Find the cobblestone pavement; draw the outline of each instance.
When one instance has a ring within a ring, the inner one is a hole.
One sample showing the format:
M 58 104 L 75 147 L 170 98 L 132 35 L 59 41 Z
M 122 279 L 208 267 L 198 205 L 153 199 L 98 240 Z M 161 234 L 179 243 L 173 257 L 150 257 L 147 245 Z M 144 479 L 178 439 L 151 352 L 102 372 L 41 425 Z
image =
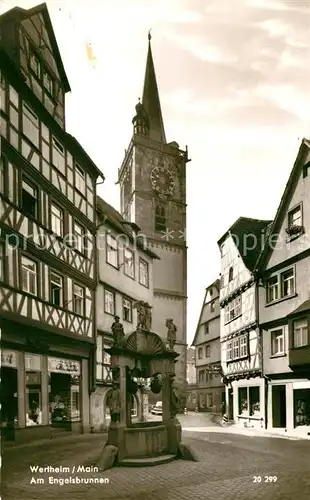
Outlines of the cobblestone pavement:
M 72 468 L 95 456 L 103 443 L 105 437 L 98 435 L 84 436 L 75 440 L 34 446 L 5 450 L 2 472 L 2 500 L 56 500 L 60 495 L 67 500 L 99 500 L 103 499 L 124 500 L 187 500 L 191 498 L 198 500 L 294 500 L 310 500 L 310 441 L 291 441 L 282 439 L 241 436 L 230 434 L 183 432 L 183 441 L 191 446 L 198 456 L 200 462 L 177 461 L 164 465 L 147 468 L 114 468 L 101 474 L 89 472 L 73 473 Z M 73 477 L 86 480 L 92 478 L 106 479 L 107 484 L 66 484 L 62 486 L 48 483 L 49 476 L 59 479 Z M 29 466 L 36 464 L 43 466 L 70 466 L 70 472 L 59 474 L 36 474 L 31 472 Z M 30 484 L 32 478 L 45 480 L 45 484 Z M 273 482 L 276 476 L 278 481 Z

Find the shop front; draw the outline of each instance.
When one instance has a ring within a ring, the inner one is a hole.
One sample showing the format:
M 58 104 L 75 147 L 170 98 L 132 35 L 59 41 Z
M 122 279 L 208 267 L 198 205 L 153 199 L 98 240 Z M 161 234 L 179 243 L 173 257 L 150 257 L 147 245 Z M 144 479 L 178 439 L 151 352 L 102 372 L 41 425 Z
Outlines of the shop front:
M 264 379 L 258 377 L 250 379 L 235 380 L 231 382 L 231 393 L 229 393 L 229 387 L 226 388 L 226 401 L 228 405 L 233 407 L 233 418 L 237 425 L 241 427 L 258 428 L 260 429 L 265 428 L 265 400 L 264 396 L 265 392 L 264 387 Z
M 55 433 L 69 431 L 78 433 L 86 429 L 89 421 L 88 370 L 88 359 L 72 359 L 14 350 L 3 348 L 1 352 L 1 428 L 4 439 L 22 441 L 50 437 Z M 82 381 L 85 375 L 86 383 Z
M 268 386 L 268 429 L 272 430 L 277 429 L 282 429 L 291 434 L 307 437 L 310 435 L 310 379 L 305 379 L 293 380 L 285 379 L 271 382 Z

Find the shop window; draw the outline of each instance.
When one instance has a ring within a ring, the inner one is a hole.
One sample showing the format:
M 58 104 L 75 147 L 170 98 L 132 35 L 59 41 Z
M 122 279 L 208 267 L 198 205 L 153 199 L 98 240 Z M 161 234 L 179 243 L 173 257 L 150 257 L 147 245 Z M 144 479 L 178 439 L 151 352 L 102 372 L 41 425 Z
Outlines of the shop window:
M 248 401 L 247 388 L 245 387 L 243 387 L 238 389 L 238 396 L 239 410 L 239 414 L 246 413 L 248 412 Z
M 250 415 L 260 415 L 260 389 L 257 385 L 253 387 L 243 387 L 238 389 L 239 415 L 245 414 Z
M 42 391 L 41 368 L 41 356 L 29 354 L 25 354 L 25 372 L 26 394 L 26 426 L 31 426 L 42 425 Z
M 66 427 L 72 422 L 81 420 L 81 397 L 80 384 L 81 380 L 80 373 L 80 363 L 76 361 L 54 358 L 48 358 L 49 384 L 49 423 L 57 427 Z
M 2 431 L 2 435 L 4 439 L 13 439 L 14 437 L 12 432 L 14 427 L 18 424 L 18 399 L 17 376 L 17 364 L 16 353 L 3 349 L 1 352 L 1 366 L 0 370 L 1 378 L 1 396 L 0 400 L 1 404 L 0 411 L 0 423 Z
M 305 426 L 310 426 L 310 389 L 299 389 L 294 391 L 294 427 Z

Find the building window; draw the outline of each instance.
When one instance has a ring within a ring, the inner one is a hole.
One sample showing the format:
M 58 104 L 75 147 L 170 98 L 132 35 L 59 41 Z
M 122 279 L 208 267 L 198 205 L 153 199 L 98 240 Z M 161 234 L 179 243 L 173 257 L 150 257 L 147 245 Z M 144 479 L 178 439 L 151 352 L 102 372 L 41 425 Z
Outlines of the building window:
M 247 356 L 248 352 L 247 341 L 247 337 L 245 336 L 241 336 L 239 340 L 240 353 L 240 357 L 244 357 Z
M 215 303 L 213 300 L 210 304 L 210 311 L 213 312 L 215 311 Z
M 281 273 L 281 297 L 287 297 L 293 295 L 295 290 L 295 284 L 294 269 L 290 269 Z
M 84 288 L 76 284 L 74 284 L 73 293 L 73 309 L 74 313 L 84 316 L 84 308 L 85 292 Z
M 305 426 L 309 426 L 310 420 L 310 388 L 306 388 L 302 389 L 293 389 L 294 405 L 294 427 Z
M 55 168 L 56 167 L 65 177 L 65 152 L 63 147 L 61 143 L 54 137 L 52 139 L 52 162 Z
M 233 359 L 232 352 L 233 352 L 232 349 L 232 342 L 228 342 L 227 344 L 227 348 L 226 361 L 229 361 Z
M 127 321 L 128 322 L 132 322 L 132 303 L 130 300 L 123 298 L 123 320 Z
M 58 207 L 57 205 L 53 204 L 51 204 L 51 228 L 53 232 L 54 233 L 59 236 L 63 237 L 64 231 L 64 214 L 63 210 Z
M 201 346 L 198 350 L 198 358 L 199 360 L 203 359 L 203 349 Z
M 51 272 L 50 281 L 50 299 L 51 303 L 52 303 L 58 307 L 62 307 L 63 305 L 63 278 L 57 274 L 53 272 Z
M 42 391 L 41 368 L 41 356 L 32 354 L 25 354 L 25 370 L 26 392 L 26 426 L 42 425 Z
M 155 209 L 155 231 L 157 232 L 166 231 L 166 211 L 165 207 L 161 205 L 157 205 Z
M 37 147 L 39 147 L 39 121 L 38 117 L 30 107 L 23 101 L 22 110 L 23 113 L 22 118 L 22 130 L 24 135 Z
M 26 257 L 22 255 L 21 260 L 21 268 L 22 274 L 21 272 L 22 282 L 22 288 L 24 291 L 33 295 L 37 295 L 38 290 L 38 286 L 37 263 Z
M 239 358 L 239 354 L 240 350 L 239 345 L 239 339 L 235 339 L 234 341 L 233 339 L 233 359 L 235 359 Z
M 290 297 L 295 294 L 295 275 L 294 268 L 290 268 L 277 274 L 277 275 L 271 277 L 267 282 L 266 290 L 267 292 L 267 303 L 273 302 L 279 299 Z
M 206 346 L 205 347 L 205 357 L 210 357 L 210 346 L 208 345 Z
M 300 203 L 299 205 L 290 211 L 288 213 L 288 226 L 286 230 L 287 233 L 292 236 L 294 235 L 298 235 L 302 232 L 303 226 L 302 210 L 302 206 Z
M 36 76 L 39 80 L 41 77 L 41 67 L 39 58 L 33 53 L 30 56 L 30 67 L 32 71 Z
M 241 315 L 242 313 L 242 303 L 241 296 L 239 296 L 232 300 L 231 300 L 227 306 L 225 306 L 224 315 L 225 313 L 225 324 L 235 319 Z
M 213 406 L 213 398 L 212 394 L 208 393 L 210 394 L 207 394 L 207 407 L 210 408 Z
M 104 311 L 109 314 L 114 315 L 115 313 L 115 295 L 114 293 L 110 291 L 105 289 L 104 292 Z
M 279 290 L 278 281 L 278 276 L 273 276 L 267 283 L 267 302 L 269 303 L 278 299 L 279 297 L 279 293 L 278 295 Z
M 124 271 L 126 275 L 132 278 L 134 278 L 134 252 L 127 248 L 124 248 Z
M 242 387 L 238 389 L 239 415 L 245 414 L 250 416 L 255 415 L 260 415 L 260 389 L 257 385 L 252 387 Z
M 118 253 L 117 240 L 112 235 L 108 234 L 107 236 L 106 245 L 106 259 L 109 264 L 116 268 L 118 268 Z
M 79 252 L 84 253 L 84 230 L 82 226 L 75 222 L 74 225 L 73 229 L 74 235 L 74 246 Z
M 149 270 L 148 263 L 142 259 L 140 259 L 139 264 L 139 283 L 147 287 L 149 286 Z
M 21 209 L 25 214 L 37 219 L 38 195 L 37 190 L 28 180 L 24 179 L 22 181 L 21 205 Z
M 75 185 L 76 189 L 80 191 L 84 196 L 85 194 L 85 173 L 83 169 L 76 163 L 75 166 Z
M 111 364 L 110 355 L 105 350 L 110 348 L 110 345 L 104 343 L 104 337 L 101 335 L 97 335 L 96 356 L 96 360 L 97 364 L 96 369 L 96 379 L 101 381 L 108 382 L 112 383 L 111 370 L 110 366 Z
M 204 332 L 205 334 L 209 334 L 209 322 L 205 322 L 207 323 L 204 323 Z
M 233 267 L 230 267 L 229 272 L 229 282 L 233 281 Z
M 54 83 L 52 78 L 49 73 L 45 70 L 44 69 L 43 76 L 43 84 L 45 88 L 52 97 L 53 97 L 54 93 Z
M 205 373 L 204 370 L 200 370 L 198 373 L 198 381 L 199 383 L 203 383 L 204 381 L 204 377 Z
M 293 322 L 293 346 L 294 348 L 306 346 L 308 345 L 308 322 L 307 318 L 302 318 L 304 319 L 297 320 Z
M 277 329 L 270 332 L 271 334 L 271 355 L 277 355 L 284 354 L 284 334 L 283 329 Z

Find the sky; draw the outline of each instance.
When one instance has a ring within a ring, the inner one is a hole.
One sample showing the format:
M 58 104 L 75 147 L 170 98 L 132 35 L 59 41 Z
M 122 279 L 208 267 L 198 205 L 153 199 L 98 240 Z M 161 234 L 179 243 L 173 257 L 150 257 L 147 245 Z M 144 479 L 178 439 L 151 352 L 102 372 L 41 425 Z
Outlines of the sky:
M 106 177 L 105 183 L 98 188 L 98 194 L 119 210 L 119 188 L 116 184 L 118 171 L 132 135 L 132 120 L 137 102 L 142 93 L 149 28 L 152 35 L 152 49 L 164 120 L 167 142 L 177 141 L 182 149 L 188 145 L 191 162 L 187 164 L 188 344 L 193 339 L 206 287 L 218 277 L 220 272 L 220 258 L 217 242 L 239 216 L 263 219 L 273 219 L 303 137 L 310 137 L 310 0 L 49 0 L 47 4 L 71 89 L 66 98 L 66 130 L 78 139 Z M 0 13 L 15 6 L 29 8 L 41 2 L 23 0 L 0 0 Z

